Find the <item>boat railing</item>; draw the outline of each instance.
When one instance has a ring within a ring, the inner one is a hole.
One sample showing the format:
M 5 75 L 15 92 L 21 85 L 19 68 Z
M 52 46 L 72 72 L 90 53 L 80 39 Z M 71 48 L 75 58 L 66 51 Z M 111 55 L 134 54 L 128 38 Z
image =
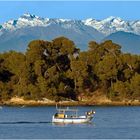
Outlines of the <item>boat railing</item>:
M 75 116 L 78 117 L 78 109 L 75 109 L 67 107 L 63 108 L 65 107 L 61 108 L 59 106 L 59 109 L 57 105 L 56 104 L 56 109 L 58 113 L 62 113 L 66 115 L 66 114 L 64 113 L 69 112 L 74 112 L 74 114 L 72 113 L 74 117 Z M 91 110 L 92 111 L 85 112 L 86 116 L 91 116 L 96 113 L 94 112 L 96 111 Z
M 64 111 L 70 111 L 77 112 L 79 110 L 77 109 L 71 109 L 68 107 L 66 108 L 57 108 L 57 111 L 61 112 Z

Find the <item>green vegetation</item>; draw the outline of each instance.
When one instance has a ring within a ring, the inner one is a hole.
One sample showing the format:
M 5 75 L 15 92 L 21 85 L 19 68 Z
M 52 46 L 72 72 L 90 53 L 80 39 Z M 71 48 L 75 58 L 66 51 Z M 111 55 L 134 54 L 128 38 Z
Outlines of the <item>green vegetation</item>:
M 79 97 L 81 96 L 88 97 L 92 97 L 97 91 L 104 95 L 108 98 L 114 101 L 135 100 L 140 100 L 140 55 L 125 54 L 120 51 L 121 47 L 111 41 L 106 41 L 100 44 L 93 41 L 89 42 L 89 47 L 87 51 L 80 51 L 77 47 L 76 49 L 74 42 L 64 37 L 60 37 L 51 41 L 51 42 L 40 40 L 31 41 L 28 46 L 26 53 L 21 53 L 13 51 L 7 52 L 0 54 L 0 100 L 5 101 L 10 99 L 13 97 L 22 97 L 27 100 L 30 99 L 36 100 L 40 100 L 46 98 L 57 101 L 64 100 L 80 100 Z

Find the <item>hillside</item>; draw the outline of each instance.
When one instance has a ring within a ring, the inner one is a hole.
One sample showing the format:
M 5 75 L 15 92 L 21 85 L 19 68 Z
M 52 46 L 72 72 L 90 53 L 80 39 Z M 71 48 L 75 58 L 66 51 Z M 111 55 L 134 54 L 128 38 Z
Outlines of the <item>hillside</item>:
M 105 40 L 102 41 L 108 40 L 112 40 L 113 42 L 118 44 L 122 46 L 122 51 L 125 52 L 130 52 L 134 54 L 140 54 L 140 36 L 132 33 L 129 33 L 121 31 L 119 32 L 117 32 L 110 35 L 103 39 Z

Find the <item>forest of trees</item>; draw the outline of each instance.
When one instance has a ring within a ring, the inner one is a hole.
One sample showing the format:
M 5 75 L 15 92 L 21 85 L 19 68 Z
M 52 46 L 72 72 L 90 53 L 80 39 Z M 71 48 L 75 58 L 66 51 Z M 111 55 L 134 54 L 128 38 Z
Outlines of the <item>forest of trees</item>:
M 100 44 L 93 41 L 89 42 L 87 51 L 81 51 L 75 46 L 74 42 L 64 37 L 60 37 L 51 41 L 35 40 L 30 42 L 28 46 L 27 51 L 24 53 L 13 51 L 5 52 L 0 54 L 0 100 L 5 101 L 10 99 L 13 97 L 22 97 L 27 100 L 30 99 L 36 100 L 40 100 L 46 98 L 57 101 L 62 100 L 77 100 L 80 95 L 88 96 L 88 97 L 92 96 L 96 91 L 100 91 L 102 94 L 106 95 L 109 99 L 117 101 L 127 100 L 133 100 L 135 99 L 140 100 L 140 55 L 134 55 L 127 53 L 121 53 L 121 47 L 111 41 L 106 41 Z

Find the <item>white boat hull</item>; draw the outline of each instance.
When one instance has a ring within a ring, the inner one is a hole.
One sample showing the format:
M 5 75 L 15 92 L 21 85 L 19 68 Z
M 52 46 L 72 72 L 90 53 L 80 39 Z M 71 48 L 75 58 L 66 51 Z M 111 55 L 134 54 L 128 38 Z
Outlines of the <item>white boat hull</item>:
M 52 118 L 52 122 L 55 123 L 87 123 L 91 121 L 93 117 L 77 118 L 56 118 L 53 116 Z

